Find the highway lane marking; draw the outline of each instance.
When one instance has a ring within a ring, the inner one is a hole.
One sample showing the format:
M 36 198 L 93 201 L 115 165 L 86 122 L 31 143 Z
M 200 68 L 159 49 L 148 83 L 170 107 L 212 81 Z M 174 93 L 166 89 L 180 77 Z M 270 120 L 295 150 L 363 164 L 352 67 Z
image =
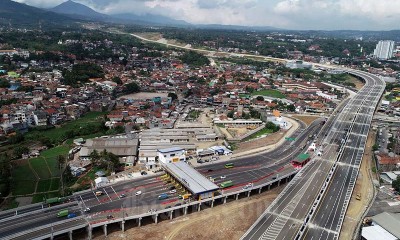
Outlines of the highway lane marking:
M 110 186 L 110 187 L 118 198 L 118 199 L 122 199 L 120 197 L 116 192 L 112 186 Z
M 110 200 L 111 202 L 112 200 L 105 188 L 103 188 L 103 190 L 106 194 Z

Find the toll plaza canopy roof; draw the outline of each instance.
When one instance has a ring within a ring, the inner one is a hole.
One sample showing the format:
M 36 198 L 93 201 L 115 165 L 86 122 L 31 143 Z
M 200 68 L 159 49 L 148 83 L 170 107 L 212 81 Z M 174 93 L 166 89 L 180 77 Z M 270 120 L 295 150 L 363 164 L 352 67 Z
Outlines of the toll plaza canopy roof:
M 298 155 L 294 161 L 300 163 L 304 162 L 305 161 L 310 158 L 309 154 L 301 153 L 303 154 Z
M 194 194 L 200 194 L 208 192 L 212 192 L 218 190 L 219 188 L 218 186 L 209 180 L 193 168 L 186 163 L 181 161 L 180 162 L 163 164 L 164 168 L 173 176 L 183 185 Z

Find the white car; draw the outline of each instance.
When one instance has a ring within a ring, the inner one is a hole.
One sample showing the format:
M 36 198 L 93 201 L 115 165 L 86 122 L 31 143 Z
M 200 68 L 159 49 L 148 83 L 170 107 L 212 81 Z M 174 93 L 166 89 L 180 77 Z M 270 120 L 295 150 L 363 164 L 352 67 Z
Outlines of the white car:
M 227 177 L 224 175 L 219 178 L 221 179 L 225 179 Z
M 138 191 L 134 194 L 137 196 L 141 195 L 142 193 L 142 191 Z
M 174 189 L 172 190 L 168 193 L 173 194 L 177 192 L 176 189 Z

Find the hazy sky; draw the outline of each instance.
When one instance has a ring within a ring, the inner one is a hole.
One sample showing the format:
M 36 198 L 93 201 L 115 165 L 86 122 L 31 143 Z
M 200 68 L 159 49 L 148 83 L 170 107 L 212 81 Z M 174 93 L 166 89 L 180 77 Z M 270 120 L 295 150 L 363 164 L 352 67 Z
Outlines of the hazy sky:
M 288 29 L 321 29 L 325 30 L 342 29 L 375 30 L 383 30 L 400 29 L 400 0 L 75 0 L 100 12 L 108 14 L 115 13 L 125 13 L 129 12 L 137 14 L 153 13 L 184 20 L 191 23 L 244 25 L 251 26 L 270 26 Z M 36 7 L 52 7 L 66 0 L 16 0 Z

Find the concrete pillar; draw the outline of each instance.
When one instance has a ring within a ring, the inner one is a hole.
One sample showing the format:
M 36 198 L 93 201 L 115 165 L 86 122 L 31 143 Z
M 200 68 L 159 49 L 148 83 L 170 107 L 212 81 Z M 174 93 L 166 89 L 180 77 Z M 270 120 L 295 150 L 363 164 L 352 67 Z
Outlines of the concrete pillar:
M 247 197 L 250 197 L 251 190 L 247 192 Z
M 238 200 L 239 196 L 239 194 L 236 194 L 236 200 Z
M 50 239 L 51 240 L 55 239 L 54 238 L 53 234 L 51 234 Z
M 125 231 L 125 227 L 124 224 L 125 226 L 125 221 L 123 221 L 125 220 L 121 221 L 121 229 L 123 233 Z
M 186 215 L 187 214 L 188 206 L 185 206 L 184 209 L 184 215 Z
M 260 193 L 261 195 L 262 187 L 260 187 L 258 193 L 259 195 Z
M 268 185 L 268 190 L 270 190 L 271 186 L 272 185 Z
M 142 218 L 141 217 L 137 219 L 138 223 L 138 227 L 141 227 L 141 222 Z
M 91 240 L 92 238 L 92 227 L 90 225 L 87 227 L 88 239 Z
M 201 202 L 200 204 L 199 202 L 197 211 L 200 211 L 201 209 Z
M 73 240 L 72 233 L 74 232 L 70 231 L 68 233 L 69 240 Z
M 214 204 L 214 200 L 212 200 L 211 203 L 211 208 L 213 208 Z
M 157 225 L 158 221 L 158 214 L 156 214 L 155 217 L 155 222 Z
M 223 204 L 226 204 L 227 198 L 228 197 L 224 197 Z
M 170 214 L 170 220 L 172 220 L 173 216 L 173 211 L 171 211 Z
M 280 186 L 280 184 L 281 180 L 278 180 L 278 186 Z
M 104 235 L 105 236 L 107 236 L 107 225 L 106 223 L 103 227 Z

